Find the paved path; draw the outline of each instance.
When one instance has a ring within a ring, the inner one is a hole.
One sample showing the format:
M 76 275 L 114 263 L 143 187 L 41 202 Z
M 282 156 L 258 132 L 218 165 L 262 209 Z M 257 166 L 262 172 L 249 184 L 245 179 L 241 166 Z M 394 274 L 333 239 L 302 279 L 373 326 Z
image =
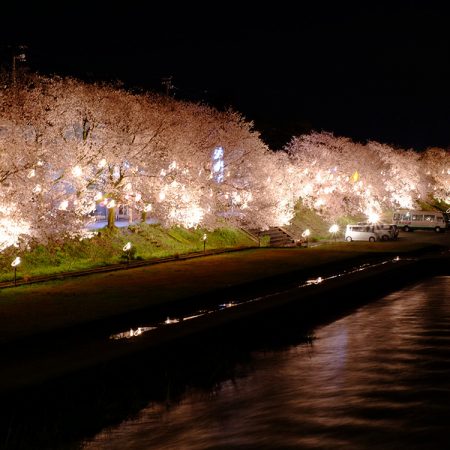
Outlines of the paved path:
M 100 229 L 106 227 L 107 223 L 107 220 L 103 219 L 101 219 L 89 224 L 86 228 L 91 231 L 94 230 Z M 115 221 L 115 226 L 120 228 L 130 226 L 128 225 L 139 224 L 143 222 L 140 220 L 136 220 L 130 223 L 129 220 L 125 219 L 119 219 Z M 159 222 L 155 219 L 149 218 L 146 221 L 147 224 L 156 224 Z

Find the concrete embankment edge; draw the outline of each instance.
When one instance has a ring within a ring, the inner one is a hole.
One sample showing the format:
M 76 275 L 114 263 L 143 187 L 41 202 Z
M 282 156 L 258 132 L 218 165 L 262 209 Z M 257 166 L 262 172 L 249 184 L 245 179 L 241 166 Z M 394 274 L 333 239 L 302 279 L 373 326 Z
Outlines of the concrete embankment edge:
M 293 314 L 301 323 L 306 325 L 328 320 L 333 314 L 339 313 L 351 308 L 358 307 L 392 292 L 430 277 L 449 274 L 449 257 L 432 257 L 417 260 L 401 261 L 384 264 L 370 269 L 359 271 L 343 276 L 330 279 L 325 282 L 266 296 L 256 301 L 246 303 L 191 321 L 175 324 L 170 327 L 159 330 L 152 336 L 144 337 L 136 348 L 148 346 L 152 347 L 179 339 L 186 339 L 191 335 L 198 333 L 204 333 L 221 328 L 225 334 L 228 329 L 234 329 L 238 326 L 252 327 L 267 321 L 273 322 L 284 316 Z
M 337 314 L 341 314 L 368 303 L 396 290 L 436 275 L 444 275 L 448 269 L 448 258 L 436 257 L 390 263 L 329 280 L 320 284 L 269 295 L 253 302 L 246 303 L 195 319 L 167 326 L 141 336 L 133 342 L 121 342 L 114 357 L 133 358 L 135 354 L 144 353 L 148 356 L 154 352 L 156 358 L 160 355 L 177 349 L 179 345 L 187 348 L 200 340 L 226 339 L 229 335 L 238 335 L 243 339 L 265 331 L 277 333 L 287 318 L 305 329 L 332 320 Z M 97 362 L 107 363 L 111 355 L 104 353 Z

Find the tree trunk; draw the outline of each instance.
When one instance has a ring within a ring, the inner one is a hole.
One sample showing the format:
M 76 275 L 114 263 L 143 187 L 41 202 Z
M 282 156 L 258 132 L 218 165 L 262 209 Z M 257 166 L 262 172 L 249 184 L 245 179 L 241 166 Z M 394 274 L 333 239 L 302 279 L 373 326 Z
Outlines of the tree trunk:
M 146 222 L 147 217 L 147 213 L 146 211 L 142 211 L 141 216 L 141 222 L 144 223 Z
M 115 207 L 110 207 L 112 208 L 108 208 L 108 220 L 107 225 L 108 229 L 112 229 L 115 228 Z

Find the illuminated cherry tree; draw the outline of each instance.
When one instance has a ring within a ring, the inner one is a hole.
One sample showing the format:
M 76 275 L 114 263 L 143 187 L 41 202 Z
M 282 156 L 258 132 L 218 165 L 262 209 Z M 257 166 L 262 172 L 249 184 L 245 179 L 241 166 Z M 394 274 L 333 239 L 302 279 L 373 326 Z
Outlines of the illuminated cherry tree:
M 90 85 L 69 79 L 34 77 L 20 86 L 20 102 L 17 102 L 17 90 L 11 88 L 3 92 L 1 122 L 3 186 L 2 193 L 4 208 L 11 216 L 14 210 L 29 225 L 30 235 L 40 238 L 45 235 L 75 235 L 82 232 L 99 202 L 103 202 L 109 209 L 109 224 L 113 225 L 115 207 L 124 205 L 143 214 L 150 213 L 162 223 L 195 226 L 201 223 L 212 225 L 220 212 L 229 207 L 241 207 L 236 202 L 223 204 L 223 198 L 236 196 L 235 191 L 245 189 L 247 201 L 242 204 L 244 210 L 251 198 L 252 171 L 263 163 L 263 155 L 267 150 L 249 124 L 238 113 L 230 111 L 220 112 L 209 107 L 181 102 L 155 95 L 135 95 L 111 86 Z M 217 147 L 225 148 L 220 180 L 215 175 L 211 157 Z
M 36 238 L 41 235 L 40 225 L 45 221 L 45 216 L 48 210 L 41 211 L 37 204 L 40 198 L 37 194 L 41 192 L 46 175 L 43 169 L 47 154 L 43 136 L 46 127 L 42 117 L 42 112 L 51 107 L 48 103 L 44 104 L 37 99 L 43 96 L 41 86 L 37 87 L 30 83 L 19 86 L 11 86 L 1 83 L 5 86 L 0 92 L 0 207 L 2 211 L 2 222 L 0 234 L 0 244 L 3 248 L 13 244 L 17 245 L 20 237 L 28 236 Z
M 336 137 L 329 133 L 311 133 L 311 134 L 294 138 L 286 149 L 299 177 L 296 183 L 298 187 L 297 195 L 307 205 L 332 218 L 348 214 L 362 213 L 371 216 L 386 209 L 402 207 L 412 208 L 417 200 L 426 197 L 432 186 L 424 170 L 419 153 L 394 148 L 385 144 L 370 141 L 366 144 L 356 143 L 347 138 Z
M 295 184 L 297 188 L 296 194 L 301 198 L 304 204 L 332 218 L 345 214 L 352 214 L 356 212 L 360 212 L 363 207 L 361 203 L 367 195 L 367 189 L 370 195 L 370 184 L 366 185 L 363 172 L 366 165 L 364 159 L 365 153 L 362 147 L 346 138 L 337 138 L 329 133 L 311 133 L 313 134 L 298 137 L 293 139 L 286 149 L 295 168 L 297 180 Z
M 429 148 L 423 154 L 420 161 L 424 171 L 428 179 L 427 187 L 430 192 L 431 196 L 440 201 L 444 201 L 447 205 L 450 204 L 450 151 L 438 148 Z
M 94 219 L 94 211 L 101 205 L 108 209 L 108 226 L 114 226 L 116 208 L 127 208 L 130 221 L 150 215 L 165 226 L 180 225 L 187 227 L 203 226 L 212 228 L 224 222 L 262 228 L 274 225 L 287 225 L 292 218 L 297 200 L 332 219 L 346 214 L 363 213 L 369 216 L 389 208 L 412 207 L 415 201 L 429 196 L 448 201 L 450 169 L 448 150 L 430 149 L 422 155 L 375 142 L 363 144 L 327 133 L 314 133 L 294 138 L 283 151 L 272 153 L 261 140 L 252 123 L 233 110 L 219 111 L 206 105 L 185 102 L 158 95 L 128 92 L 118 86 L 84 83 L 73 79 L 49 78 L 32 75 L 12 86 L 5 81 L 0 97 L 0 251 L 10 246 L 86 235 L 86 225 Z
M 427 178 L 424 170 L 420 163 L 420 154 L 411 150 L 396 149 L 388 145 L 375 142 L 369 142 L 366 147 L 372 153 L 377 157 L 378 162 L 373 173 L 373 178 L 385 191 L 382 199 L 384 208 L 414 208 L 416 200 L 425 198 L 427 194 Z

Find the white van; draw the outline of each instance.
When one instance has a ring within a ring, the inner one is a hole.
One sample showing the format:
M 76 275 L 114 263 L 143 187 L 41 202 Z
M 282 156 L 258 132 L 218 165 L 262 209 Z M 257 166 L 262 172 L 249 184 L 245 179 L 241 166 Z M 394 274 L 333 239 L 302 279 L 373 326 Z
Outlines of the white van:
M 354 241 L 367 241 L 374 242 L 379 239 L 379 235 L 377 234 L 373 225 L 346 225 L 345 240 L 349 242 Z

